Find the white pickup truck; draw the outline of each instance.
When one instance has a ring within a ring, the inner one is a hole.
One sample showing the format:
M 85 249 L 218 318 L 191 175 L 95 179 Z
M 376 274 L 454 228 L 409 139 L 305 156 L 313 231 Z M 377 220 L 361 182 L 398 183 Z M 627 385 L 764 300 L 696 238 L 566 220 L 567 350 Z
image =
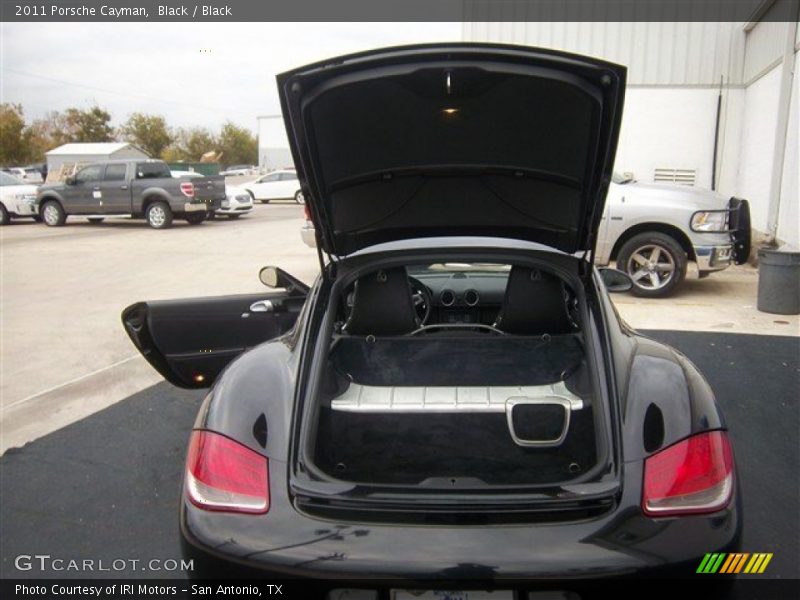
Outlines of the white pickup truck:
M 688 261 L 695 261 L 700 278 L 735 264 L 746 263 L 750 252 L 750 222 L 749 205 L 746 200 L 732 198 L 704 189 L 675 184 L 649 184 L 615 173 L 608 192 L 595 251 L 595 264 L 606 265 L 615 259 L 618 268 L 627 272 L 633 280 L 633 294 L 645 297 L 664 297 L 672 293 L 686 277 Z M 310 247 L 316 247 L 315 231 L 306 208 L 306 223 L 301 230 L 301 238 Z

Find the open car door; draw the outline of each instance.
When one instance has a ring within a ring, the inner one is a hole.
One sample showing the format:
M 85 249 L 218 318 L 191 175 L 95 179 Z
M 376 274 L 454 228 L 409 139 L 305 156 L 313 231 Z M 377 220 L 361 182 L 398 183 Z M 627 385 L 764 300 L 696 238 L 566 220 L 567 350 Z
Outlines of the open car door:
M 170 382 L 177 386 L 187 388 L 203 388 L 212 385 L 220 373 L 231 361 L 247 349 L 285 333 L 293 326 L 305 301 L 307 289 L 286 291 L 267 291 L 255 294 L 147 302 L 138 302 L 126 308 L 122 314 L 124 328 L 137 348 L 153 367 Z

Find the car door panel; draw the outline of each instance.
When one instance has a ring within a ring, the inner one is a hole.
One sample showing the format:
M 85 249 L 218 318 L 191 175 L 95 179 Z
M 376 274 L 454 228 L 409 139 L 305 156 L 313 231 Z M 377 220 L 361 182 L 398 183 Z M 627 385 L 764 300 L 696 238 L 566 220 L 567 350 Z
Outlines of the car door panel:
M 293 198 L 295 193 L 299 188 L 299 183 L 296 177 L 290 174 L 283 174 L 281 177 L 281 193 L 283 198 Z
M 189 388 L 209 387 L 225 367 L 240 354 L 249 348 L 276 337 L 291 329 L 305 301 L 304 295 L 281 292 L 265 292 L 256 294 L 135 303 L 122 312 L 123 325 L 134 344 L 155 369 L 174 385 Z
M 101 165 L 90 165 L 83 168 L 76 173 L 74 177 L 74 184 L 65 187 L 62 193 L 64 201 L 64 207 L 67 212 L 71 214 L 94 214 L 98 212 L 100 194 L 98 185 L 102 176 L 103 168 Z
M 108 164 L 105 169 L 105 173 L 102 181 L 97 182 L 97 187 L 101 193 L 99 211 L 104 214 L 128 214 L 131 210 L 131 203 L 130 188 L 128 184 L 127 173 L 127 165 L 123 164 Z

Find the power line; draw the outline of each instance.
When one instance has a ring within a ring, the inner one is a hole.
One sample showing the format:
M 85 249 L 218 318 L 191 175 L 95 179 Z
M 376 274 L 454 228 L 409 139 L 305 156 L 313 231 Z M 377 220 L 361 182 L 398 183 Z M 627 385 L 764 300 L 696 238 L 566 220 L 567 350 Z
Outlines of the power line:
M 20 75 L 70 86 L 87 89 L 104 93 L 108 93 L 128 97 L 135 97 L 152 101 L 157 103 L 170 104 L 178 106 L 189 107 L 205 110 L 217 113 L 222 109 L 171 100 L 167 99 L 134 93 L 122 92 L 79 83 L 72 82 L 10 68 L 5 68 L 4 71 L 13 73 Z

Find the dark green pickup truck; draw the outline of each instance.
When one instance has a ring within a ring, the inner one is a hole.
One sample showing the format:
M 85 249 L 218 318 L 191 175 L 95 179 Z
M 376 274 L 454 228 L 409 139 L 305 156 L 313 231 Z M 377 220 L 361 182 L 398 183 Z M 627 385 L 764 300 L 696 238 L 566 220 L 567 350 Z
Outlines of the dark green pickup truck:
M 62 183 L 45 185 L 39 188 L 35 209 L 47 226 L 59 226 L 64 224 L 67 217 L 72 215 L 86 217 L 91 222 L 100 222 L 107 216 L 126 216 L 145 219 L 152 228 L 161 229 L 169 227 L 175 218 L 184 219 L 191 224 L 200 224 L 210 212 L 219 208 L 226 194 L 224 176 L 179 179 L 173 177 L 167 164 L 161 160 L 141 159 L 98 162 L 83 167 Z

